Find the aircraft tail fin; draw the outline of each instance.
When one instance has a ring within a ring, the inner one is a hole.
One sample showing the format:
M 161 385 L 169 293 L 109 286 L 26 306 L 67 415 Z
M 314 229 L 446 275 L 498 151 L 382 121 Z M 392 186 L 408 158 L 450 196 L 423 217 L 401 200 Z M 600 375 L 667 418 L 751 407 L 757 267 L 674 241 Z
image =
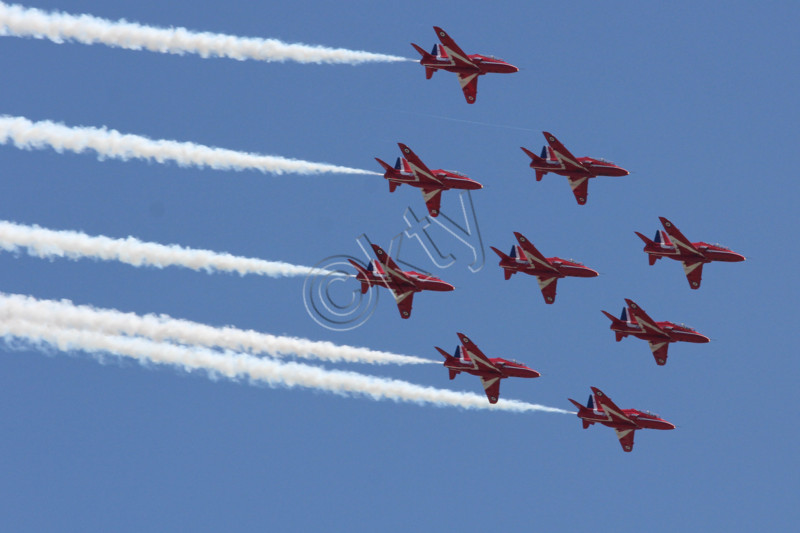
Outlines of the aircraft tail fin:
M 348 261 L 357 269 L 358 275 L 362 278 L 359 280 L 361 283 L 361 293 L 364 294 L 369 290 L 371 284 L 367 270 L 365 269 L 359 264 L 351 259 Z
M 623 316 L 619 319 L 604 310 L 600 311 L 608 318 L 612 321 L 611 329 L 614 329 L 615 327 L 620 328 L 624 326 L 626 321 L 626 309 L 623 309 Z M 621 341 L 627 334 L 623 332 L 617 331 L 615 329 L 615 337 L 617 342 Z
M 390 179 L 400 167 L 396 163 L 395 167 L 391 167 L 388 163 L 378 158 L 374 158 L 381 166 L 385 170 L 384 176 L 389 182 L 389 186 L 390 192 L 394 192 L 399 184 L 398 182 L 393 181 Z M 398 162 L 399 164 L 399 157 Z
M 569 397 L 569 401 L 579 409 L 577 414 L 579 417 L 588 416 L 592 414 L 593 406 L 584 406 L 580 403 L 570 398 Z M 594 422 L 583 419 L 582 422 L 583 429 L 587 429 L 590 425 L 594 424 Z M 590 396 L 590 404 L 592 400 Z
M 453 363 L 457 362 L 458 358 L 451 355 L 447 352 L 439 347 L 435 347 L 445 359 L 445 366 L 448 363 Z M 448 368 L 449 372 L 449 379 L 452 380 L 461 372 L 458 369 Z M 458 350 L 455 354 L 458 355 Z
M 541 157 L 537 155 L 523 147 L 521 148 L 531 159 L 530 167 L 535 170 L 536 178 L 537 181 L 541 181 L 542 177 L 548 172 L 541 168 L 547 165 L 546 158 L 546 147 L 543 149 Z
M 434 45 L 433 53 L 430 54 L 416 44 L 412 43 L 411 44 L 422 57 L 420 62 L 430 61 L 434 60 L 437 53 L 437 46 L 439 45 Z M 431 79 L 436 69 L 432 67 L 426 66 L 425 71 L 426 79 Z
M 654 246 L 663 242 L 661 239 L 661 232 L 660 230 L 656 232 L 655 241 L 650 239 L 644 235 L 639 232 L 634 233 L 646 244 L 645 249 L 649 246 Z M 654 265 L 657 260 L 662 257 L 648 253 L 649 265 Z
M 494 247 L 489 247 L 501 258 L 501 262 L 509 262 L 513 261 L 513 258 L 505 254 L 496 248 Z M 512 275 L 517 272 L 514 270 L 504 268 L 504 276 L 505 280 L 509 280 Z M 512 246 L 512 254 L 514 250 Z

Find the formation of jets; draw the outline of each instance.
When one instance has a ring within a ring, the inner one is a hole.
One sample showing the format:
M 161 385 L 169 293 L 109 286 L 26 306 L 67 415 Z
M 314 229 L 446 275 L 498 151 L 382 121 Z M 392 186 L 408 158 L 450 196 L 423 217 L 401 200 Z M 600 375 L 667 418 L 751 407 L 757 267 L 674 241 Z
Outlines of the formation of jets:
M 459 172 L 428 168 L 406 144 L 398 143 L 401 154 L 393 167 L 377 158 L 392 193 L 402 184 L 420 188 L 429 216 L 436 217 L 440 214 L 442 191 L 453 190 L 482 190 L 481 184 Z M 522 146 L 538 181 L 551 172 L 566 177 L 578 205 L 586 205 L 589 179 L 601 176 L 628 176 L 630 171 L 602 158 L 576 157 L 550 132 L 542 131 L 547 143 L 539 156 Z M 578 262 L 557 257 L 545 257 L 526 236 L 514 231 L 517 242 L 508 255 L 493 247 L 506 281 L 519 272 L 535 276 L 546 304 L 555 303 L 557 280 L 568 277 L 597 278 L 598 272 Z M 412 43 L 422 57 L 420 61 L 429 80 L 437 70 L 455 72 L 468 104 L 476 102 L 478 77 L 488 73 L 517 73 L 518 68 L 498 58 L 479 54 L 467 55 L 443 29 L 434 27 L 440 43 L 435 44 L 431 53 Z M 453 291 L 453 285 L 431 275 L 400 269 L 388 254 L 377 245 L 372 245 L 375 258 L 365 267 L 351 260 L 363 294 L 373 287 L 383 286 L 394 295 L 402 319 L 410 318 L 414 293 L 424 291 Z M 744 256 L 717 244 L 689 241 L 667 218 L 659 217 L 664 229 L 658 230 L 653 241 L 635 231 L 644 243 L 650 266 L 664 256 L 681 262 L 692 290 L 700 288 L 703 265 L 714 261 L 736 262 L 745 260 Z M 510 377 L 537 378 L 542 374 L 522 363 L 501 358 L 489 358 L 464 333 L 457 333 L 460 343 L 453 354 L 437 347 L 452 380 L 461 372 L 478 376 L 490 404 L 499 402 L 501 380 Z M 629 335 L 647 341 L 657 365 L 666 365 L 669 344 L 675 342 L 709 343 L 708 337 L 685 325 L 666 321 L 655 321 L 634 301 L 627 298 L 620 319 L 605 311 L 618 342 Z M 674 425 L 650 412 L 619 408 L 599 388 L 591 387 L 592 393 L 586 406 L 569 399 L 577 408 L 584 429 L 596 423 L 613 428 L 625 453 L 632 451 L 635 431 L 639 429 L 675 429 Z

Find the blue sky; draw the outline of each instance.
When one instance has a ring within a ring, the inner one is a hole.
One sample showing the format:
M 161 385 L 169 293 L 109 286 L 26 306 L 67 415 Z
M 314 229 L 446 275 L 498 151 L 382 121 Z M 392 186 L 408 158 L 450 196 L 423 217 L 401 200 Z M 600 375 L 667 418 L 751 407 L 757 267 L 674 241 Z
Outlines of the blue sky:
M 152 24 L 412 56 L 411 41 L 429 49 L 435 41 L 432 25 L 443 26 L 468 53 L 492 53 L 522 68 L 518 74 L 482 77 L 476 105 L 466 105 L 453 74 L 438 73 L 429 81 L 416 63 L 322 66 L 178 56 L 8 37 L 0 40 L 2 113 L 243 150 L 376 170 L 375 156 L 393 162 L 399 141 L 409 145 L 432 167 L 460 170 L 486 186 L 472 196 L 486 255 L 486 267 L 472 274 L 458 242 L 443 243 L 460 261 L 448 269 L 427 268 L 458 287 L 453 293 L 420 293 L 411 320 L 403 321 L 386 293 L 368 323 L 349 332 L 333 332 L 314 323 L 303 306 L 303 278 L 277 279 L 130 267 L 120 264 L 0 255 L 5 292 L 239 327 L 436 358 L 435 345 L 453 349 L 457 330 L 467 333 L 488 355 L 519 359 L 544 374 L 537 380 L 505 380 L 502 396 L 569 409 L 568 396 L 584 401 L 591 385 L 602 388 L 623 408 L 651 409 L 680 427 L 672 432 L 638 431 L 634 453 L 624 455 L 610 428 L 584 429 L 573 415 L 476 412 L 349 398 L 314 391 L 253 386 L 108 358 L 101 365 L 88 356 L 4 345 L 0 359 L 1 525 L 13 531 L 274 530 L 426 531 L 547 530 L 784 530 L 797 521 L 796 388 L 799 367 L 793 344 L 798 309 L 796 171 L 800 45 L 797 4 L 733 2 L 611 3 L 477 2 L 446 3 L 300 2 L 285 7 L 241 1 L 148 3 L 87 1 L 29 3 L 37 7 Z M 307 265 L 338 254 L 359 256 L 358 235 L 383 245 L 404 229 L 404 208 L 425 213 L 418 191 L 403 186 L 392 195 L 380 176 L 281 176 L 193 169 L 43 151 L 24 151 L 2 145 L 2 220 L 201 248 Z M 747 256 L 746 263 L 707 265 L 701 290 L 691 292 L 679 264 L 665 260 L 650 268 L 633 231 L 655 234 L 659 216 L 667 216 L 691 239 L 722 243 Z M 574 154 L 605 157 L 634 172 L 630 177 L 591 180 L 588 205 L 578 207 L 564 178 L 550 175 L 537 183 L 519 146 L 540 150 L 543 130 L 552 131 Z M 601 272 L 600 278 L 562 280 L 555 305 L 545 307 L 534 278 L 517 276 L 506 283 L 488 246 L 510 249 L 514 230 L 527 235 L 546 256 L 572 257 Z M 709 345 L 673 344 L 667 366 L 656 367 L 645 342 L 629 338 L 617 344 L 600 309 L 618 314 L 626 298 L 634 299 L 656 319 L 688 323 L 713 339 Z M 443 367 L 335 366 L 427 385 L 479 392 L 478 379 L 462 375 L 450 383 Z M 426 255 L 410 240 L 408 255 L 424 268 Z M 452 193 L 443 200 L 443 212 L 457 208 Z

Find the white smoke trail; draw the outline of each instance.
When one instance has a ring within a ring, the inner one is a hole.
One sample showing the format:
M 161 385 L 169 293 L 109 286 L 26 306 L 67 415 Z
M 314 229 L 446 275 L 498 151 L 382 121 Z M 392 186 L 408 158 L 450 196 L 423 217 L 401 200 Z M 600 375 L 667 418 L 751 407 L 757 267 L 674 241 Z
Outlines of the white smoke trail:
M 335 362 L 349 362 L 379 364 L 412 364 L 435 363 L 433 360 L 319 341 L 283 336 L 276 336 L 249 330 L 243 330 L 231 327 L 218 328 L 185 320 L 175 319 L 165 315 L 139 315 L 117 311 L 76 305 L 69 301 L 38 300 L 28 296 L 0 294 L 0 321 L 14 319 L 51 324 L 56 327 L 95 331 L 109 335 L 141 336 L 157 342 L 171 341 L 185 344 L 219 348 L 256 354 L 267 354 L 274 357 L 293 356 Z
M 115 260 L 135 266 L 148 266 L 160 268 L 171 266 L 180 266 L 198 271 L 215 272 L 234 272 L 241 275 L 252 274 L 275 277 L 306 276 L 312 274 L 330 274 L 330 272 L 315 268 L 259 259 L 242 257 L 207 250 L 186 248 L 176 245 L 166 245 L 141 241 L 132 237 L 117 239 L 104 236 L 90 236 L 82 232 L 49 230 L 36 226 L 19 225 L 8 221 L 0 221 L 0 250 L 14 252 L 24 247 L 30 255 L 42 258 L 65 257 L 72 259 L 91 258 L 102 260 Z
M 193 32 L 185 28 L 162 28 L 146 26 L 121 20 L 116 22 L 87 15 L 72 15 L 0 3 L 0 35 L 6 35 L 47 39 L 60 44 L 66 41 L 73 41 L 85 44 L 101 43 L 108 46 L 134 50 L 147 50 L 155 52 L 176 54 L 193 53 L 205 58 L 212 57 L 225 57 L 239 60 L 284 61 L 288 60 L 303 63 L 358 64 L 368 62 L 393 62 L 414 60 L 397 56 L 300 44 L 289 44 L 274 39 L 248 38 L 205 32 Z
M 108 354 L 135 359 L 144 364 L 151 363 L 178 366 L 187 371 L 200 370 L 207 371 L 212 378 L 223 377 L 234 380 L 246 379 L 252 382 L 262 382 L 270 386 L 303 387 L 326 391 L 348 396 L 364 396 L 374 400 L 387 400 L 473 409 L 486 409 L 518 412 L 541 411 L 571 414 L 566 410 L 511 400 L 502 400 L 494 405 L 488 403 L 485 397 L 474 394 L 426 387 L 399 380 L 388 379 L 351 372 L 329 370 L 299 363 L 284 363 L 269 359 L 260 359 L 247 354 L 221 353 L 202 348 L 194 348 L 155 342 L 139 338 L 110 336 L 95 332 L 56 328 L 49 324 L 39 324 L 13 319 L 0 322 L 0 334 L 8 344 L 18 337 L 34 343 L 50 345 L 62 351 L 80 350 L 97 355 Z
M 112 158 L 124 160 L 139 159 L 161 163 L 172 161 L 183 167 L 208 167 L 220 170 L 235 170 L 240 171 L 249 169 L 279 175 L 287 173 L 300 174 L 314 174 L 327 173 L 381 175 L 376 172 L 348 167 L 256 154 L 169 140 L 155 140 L 142 136 L 122 133 L 105 128 L 85 127 L 69 127 L 63 124 L 46 121 L 33 122 L 25 118 L 2 115 L 0 119 L 0 144 L 12 143 L 19 149 L 42 149 L 48 146 L 59 152 L 68 151 L 79 153 L 89 150 L 96 151 L 100 158 Z

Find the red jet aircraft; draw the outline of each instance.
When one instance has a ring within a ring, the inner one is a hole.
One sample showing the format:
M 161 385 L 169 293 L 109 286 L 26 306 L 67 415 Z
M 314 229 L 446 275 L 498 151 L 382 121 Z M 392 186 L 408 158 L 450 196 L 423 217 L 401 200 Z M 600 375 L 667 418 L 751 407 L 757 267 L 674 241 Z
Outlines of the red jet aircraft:
M 461 342 L 452 356 L 439 347 L 435 347 L 445 358 L 444 366 L 448 368 L 451 381 L 461 372 L 465 372 L 479 376 L 491 405 L 497 403 L 499 396 L 500 380 L 509 377 L 535 378 L 540 377 L 540 373 L 521 363 L 500 358 L 487 358 L 472 341 L 462 333 L 457 333 Z
M 644 250 L 648 255 L 650 265 L 654 265 L 657 260 L 666 257 L 682 262 L 686 276 L 692 289 L 699 289 L 701 282 L 703 265 L 712 261 L 733 262 L 740 262 L 745 260 L 744 256 L 718 244 L 710 244 L 703 242 L 691 242 L 668 220 L 664 217 L 658 217 L 665 230 L 657 230 L 654 242 L 639 232 L 634 232 L 645 244 Z
M 662 366 L 666 363 L 669 344 L 675 342 L 709 343 L 709 338 L 699 333 L 695 330 L 685 325 L 680 325 L 667 321 L 656 322 L 632 300 L 624 299 L 627 305 L 618 319 L 606 311 L 602 311 L 612 322 L 610 329 L 614 331 L 617 343 L 629 335 L 648 341 L 649 345 L 657 364 Z
M 514 232 L 519 245 L 513 245 L 509 256 L 494 247 L 490 247 L 501 259 L 499 264 L 504 270 L 505 279 L 508 280 L 514 273 L 521 272 L 536 276 L 545 301 L 548 305 L 555 301 L 557 280 L 566 277 L 594 277 L 599 276 L 597 272 L 577 262 L 563 259 L 557 257 L 545 258 L 524 235 L 518 232 Z
M 394 192 L 399 185 L 406 184 L 422 189 L 422 194 L 430 216 L 435 217 L 439 214 L 442 190 L 457 189 L 474 190 L 483 188 L 481 184 L 458 172 L 439 169 L 430 170 L 408 146 L 398 142 L 399 148 L 403 154 L 403 158 L 398 158 L 393 168 L 379 158 L 375 159 L 385 170 L 384 176 L 389 182 L 390 192 Z
M 414 271 L 403 271 L 396 264 L 379 246 L 373 244 L 372 247 L 378 259 L 371 261 L 367 269 L 365 269 L 355 261 L 349 260 L 358 272 L 356 279 L 361 282 L 361 293 L 365 294 L 371 286 L 383 286 L 392 291 L 402 318 L 406 319 L 410 317 L 414 293 L 427 290 L 434 291 L 454 291 L 454 286 L 433 276 L 419 273 Z
M 467 55 L 453 40 L 445 31 L 438 27 L 433 26 L 441 44 L 435 44 L 430 54 L 416 44 L 410 43 L 421 55 L 420 64 L 425 67 L 426 79 L 430 79 L 436 70 L 443 70 L 456 73 L 467 103 L 472 104 L 476 101 L 478 77 L 488 73 L 512 73 L 519 72 L 518 68 L 496 57 L 477 54 Z
M 620 409 L 601 391 L 595 387 L 591 387 L 592 393 L 585 407 L 571 398 L 569 400 L 579 409 L 577 416 L 582 419 L 583 429 L 587 428 L 595 423 L 600 423 L 614 429 L 622 447 L 625 452 L 632 451 L 634 443 L 634 432 L 639 429 L 649 429 L 670 430 L 676 427 L 653 413 L 630 409 Z
M 586 205 L 588 193 L 588 179 L 600 176 L 626 176 L 630 172 L 615 164 L 600 158 L 582 157 L 574 157 L 550 132 L 543 132 L 549 146 L 543 147 L 540 157 L 523 147 L 521 148 L 531 159 L 530 167 L 535 170 L 537 181 L 541 181 L 542 177 L 550 171 L 567 177 L 573 193 L 579 205 Z

